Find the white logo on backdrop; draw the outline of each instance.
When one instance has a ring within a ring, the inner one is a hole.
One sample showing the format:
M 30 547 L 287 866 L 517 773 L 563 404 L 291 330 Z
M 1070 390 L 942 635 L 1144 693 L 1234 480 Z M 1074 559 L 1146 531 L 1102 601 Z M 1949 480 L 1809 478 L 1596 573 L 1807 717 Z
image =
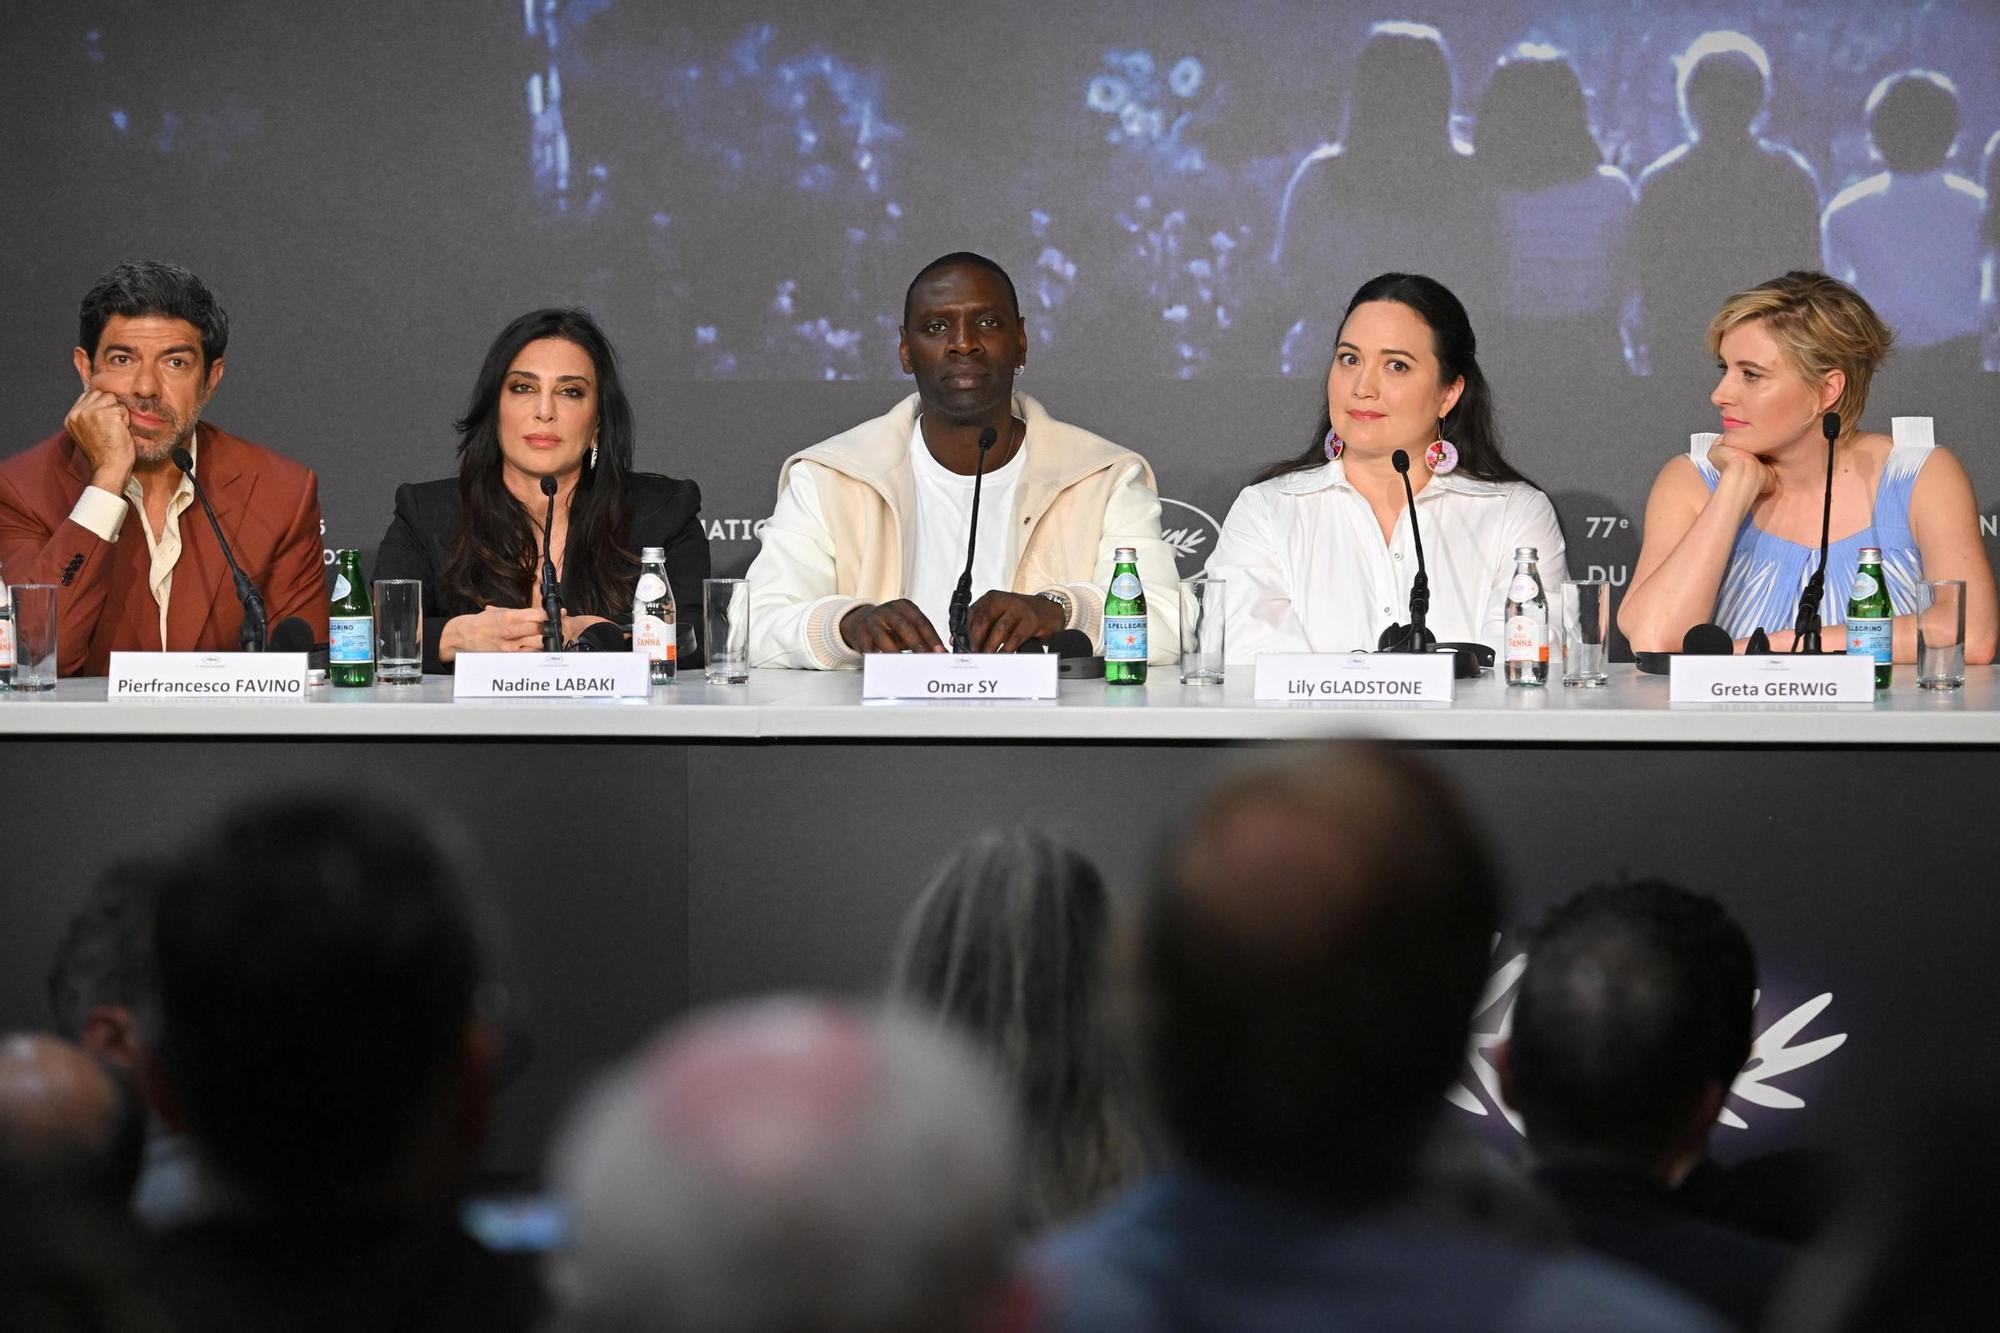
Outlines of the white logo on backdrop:
M 1792 1044 L 1832 1003 L 1831 992 L 1814 997 L 1770 1024 L 1754 1041 L 1749 1059 L 1731 1087 L 1731 1097 L 1769 1110 L 1797 1110 L 1806 1106 L 1804 1099 L 1772 1084 L 1771 1080 L 1825 1058 L 1844 1044 L 1848 1034 L 1838 1033 Z M 1491 1052 L 1508 1039 L 1518 983 L 1527 963 L 1526 953 L 1518 953 L 1492 974 L 1476 1008 L 1476 1016 L 1498 1010 L 1495 1030 L 1473 1032 L 1466 1051 L 1471 1080 L 1462 1078 L 1445 1092 L 1448 1102 L 1471 1114 L 1487 1116 L 1489 1103 L 1518 1133 L 1524 1131 L 1520 1119 L 1503 1101 Z M 1749 1126 L 1743 1115 L 1726 1105 L 1718 1117 L 1719 1124 L 1740 1130 Z M 1753 1010 L 1761 1000 L 1761 990 L 1753 994 Z
M 759 537 L 769 518 L 712 518 L 705 521 L 707 538 L 711 541 L 753 540 Z
M 1162 538 L 1176 551 L 1178 572 L 1182 578 L 1192 577 L 1204 568 L 1220 530 L 1220 524 L 1207 512 L 1185 501 L 1162 497 Z

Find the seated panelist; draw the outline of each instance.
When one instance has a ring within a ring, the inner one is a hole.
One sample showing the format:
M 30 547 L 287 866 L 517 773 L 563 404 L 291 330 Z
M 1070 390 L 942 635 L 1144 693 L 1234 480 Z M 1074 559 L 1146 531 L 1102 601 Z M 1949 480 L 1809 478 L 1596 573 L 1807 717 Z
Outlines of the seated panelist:
M 1688 628 L 1715 623 L 1739 643 L 1761 628 L 1776 651 L 1790 650 L 1800 595 L 1818 562 L 1827 476 L 1823 414 L 1836 413 L 1829 548 L 1821 613 L 1823 645 L 1836 649 L 1861 547 L 1880 547 L 1894 611 L 1894 660 L 1915 661 L 1917 589 L 1924 580 L 1961 579 L 1966 583 L 1966 661 L 1991 662 L 1999 623 L 1993 574 L 1982 543 L 1975 497 L 1963 465 L 1933 441 L 1930 418 L 1897 418 L 1889 435 L 1858 429 L 1872 375 L 1890 348 L 1893 334 L 1856 290 L 1826 275 L 1801 270 L 1731 296 L 1711 323 L 1707 339 L 1721 378 L 1709 398 L 1721 413 L 1721 433 L 1696 434 L 1689 453 L 1671 460 L 1657 476 L 1647 503 L 1641 554 L 1617 619 L 1637 651 L 1677 651 Z
M 291 617 L 305 621 L 317 643 L 328 638 L 328 607 L 316 477 L 310 469 L 198 419 L 222 380 L 229 331 L 227 315 L 198 277 L 169 263 L 141 261 L 116 265 L 82 299 L 73 363 L 83 387 L 61 431 L 0 464 L 0 570 L 9 584 L 44 583 L 58 586 L 58 673 L 105 676 L 113 650 L 234 651 L 244 616 L 220 546 L 172 452 L 186 450 L 236 561 L 264 598 L 268 629 Z
M 901 368 L 916 380 L 917 392 L 887 413 L 789 457 L 781 468 L 775 514 L 763 529 L 761 551 L 750 567 L 752 665 L 820 669 L 856 666 L 867 652 L 944 652 L 950 642 L 949 602 L 965 565 L 981 433 L 994 432 L 980 488 L 978 537 L 967 631 L 972 652 L 1003 652 L 1068 629 L 1082 630 L 1101 652 L 1103 602 L 1117 546 L 1134 546 L 1148 601 L 1150 661 L 1171 662 L 1177 658 L 1178 578 L 1174 554 L 1161 537 L 1159 500 L 1152 471 L 1140 455 L 1048 415 L 1036 400 L 1013 392 L 1029 345 L 1012 281 L 991 259 L 961 251 L 926 265 L 908 289 L 899 340 Z
M 545 616 L 538 595 L 543 530 L 550 505 L 541 481 L 553 477 L 557 489 L 549 548 L 562 589 L 562 641 L 571 644 L 594 623 L 629 624 L 642 547 L 663 546 L 680 627 L 699 624 L 702 583 L 710 568 L 706 534 L 698 519 L 700 492 L 695 482 L 633 471 L 634 425 L 613 349 L 594 319 L 583 310 L 549 308 L 523 314 L 503 329 L 487 351 L 461 422 L 457 477 L 398 486 L 394 516 L 377 554 L 376 578 L 416 578 L 423 582 L 426 672 L 449 672 L 458 652 L 539 652 Z
M 1343 652 L 1376 648 L 1385 628 L 1409 622 L 1409 595 L 1418 560 L 1403 480 L 1391 463 L 1397 450 L 1406 452 L 1431 593 L 1427 627 L 1439 642 L 1479 642 L 1504 652 L 1506 604 L 1518 547 L 1535 547 L 1540 575 L 1553 607 L 1566 574 L 1564 539 L 1551 501 L 1503 459 L 1489 389 L 1477 361 L 1475 339 L 1463 305 L 1445 286 L 1426 276 L 1390 272 L 1370 280 L 1355 293 L 1342 320 L 1318 423 L 1304 453 L 1268 468 L 1232 505 L 1208 565 L 1209 576 L 1225 580 L 1228 659 L 1246 663 L 1266 652 Z

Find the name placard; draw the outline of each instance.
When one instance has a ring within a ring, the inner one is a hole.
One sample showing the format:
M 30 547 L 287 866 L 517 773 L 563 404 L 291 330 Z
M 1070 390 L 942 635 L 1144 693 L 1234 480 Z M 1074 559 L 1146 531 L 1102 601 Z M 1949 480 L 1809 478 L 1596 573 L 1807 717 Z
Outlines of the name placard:
M 1012 700 L 1055 699 L 1058 694 L 1058 658 L 1048 654 L 947 654 L 934 653 L 882 654 L 864 656 L 862 692 L 863 700 Z
M 152 652 L 114 651 L 111 655 L 107 697 L 113 701 L 157 701 L 186 702 L 256 700 L 304 703 L 308 694 L 308 670 L 306 653 L 192 652 Z
M 1312 654 L 1276 653 L 1256 657 L 1254 698 L 1261 702 L 1359 702 L 1448 703 L 1455 699 L 1454 656 L 1447 653 L 1384 653 Z
M 648 698 L 650 691 L 650 664 L 646 655 L 638 652 L 562 652 L 554 653 L 460 653 L 455 658 L 454 699 Z
M 1670 703 L 1873 704 L 1875 693 L 1872 658 L 1840 654 L 1731 656 L 1683 655 L 1672 657 L 1669 667 Z

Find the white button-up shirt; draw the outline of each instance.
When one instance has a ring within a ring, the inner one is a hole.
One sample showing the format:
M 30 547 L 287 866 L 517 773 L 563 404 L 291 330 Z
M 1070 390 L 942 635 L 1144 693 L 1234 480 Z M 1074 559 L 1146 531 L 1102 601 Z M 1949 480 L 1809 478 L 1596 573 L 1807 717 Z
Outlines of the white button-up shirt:
M 1231 509 L 1207 567 L 1210 577 L 1226 580 L 1226 660 L 1246 664 L 1265 652 L 1340 652 L 1374 648 L 1383 629 L 1408 620 L 1408 594 L 1417 565 L 1407 510 L 1386 542 L 1369 503 L 1346 479 L 1343 464 L 1337 461 L 1263 482 L 1242 490 Z M 1427 625 L 1439 641 L 1480 642 L 1504 652 L 1506 602 L 1517 546 L 1536 547 L 1539 573 L 1555 619 L 1566 568 L 1565 546 L 1556 514 L 1546 495 L 1526 482 L 1496 483 L 1450 474 L 1433 477 L 1416 498 L 1431 594 Z

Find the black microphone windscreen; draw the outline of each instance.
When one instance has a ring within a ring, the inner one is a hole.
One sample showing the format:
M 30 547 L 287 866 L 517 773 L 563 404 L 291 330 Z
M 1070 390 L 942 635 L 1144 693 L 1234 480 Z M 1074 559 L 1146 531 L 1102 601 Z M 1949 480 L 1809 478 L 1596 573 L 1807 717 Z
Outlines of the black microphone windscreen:
M 629 651 L 631 646 L 624 631 L 617 625 L 607 622 L 598 622 L 587 627 L 581 634 L 576 643 L 576 650 L 586 652 L 620 652 Z
M 311 652 L 316 646 L 316 637 L 311 627 L 301 618 L 295 616 L 284 618 L 273 627 L 269 637 L 268 650 L 272 652 Z
M 553 477 L 544 475 L 541 479 L 540 486 L 541 493 L 546 497 L 553 497 L 557 490 L 557 483 Z
M 1392 465 L 1395 471 L 1400 474 L 1407 473 L 1410 467 L 1410 461 L 1408 453 L 1404 450 L 1398 449 L 1392 455 Z
M 195 466 L 191 455 L 183 446 L 175 446 L 171 451 L 170 457 L 178 469 L 185 474 L 192 474 Z
M 1089 657 L 1094 655 L 1089 635 L 1080 629 L 1064 629 L 1051 636 L 1049 640 L 1050 650 L 1060 657 L 1066 658 Z
M 1682 650 L 1683 654 L 1698 655 L 1728 655 L 1734 652 L 1733 640 L 1727 631 L 1714 624 L 1697 624 L 1689 629 L 1684 636 Z
M 1837 412 L 1827 412 L 1822 419 L 1822 429 L 1824 438 L 1830 441 L 1837 439 L 1841 431 L 1841 418 Z
M 978 441 L 978 447 L 982 450 L 991 448 L 997 440 L 997 431 L 990 426 L 983 430 Z

